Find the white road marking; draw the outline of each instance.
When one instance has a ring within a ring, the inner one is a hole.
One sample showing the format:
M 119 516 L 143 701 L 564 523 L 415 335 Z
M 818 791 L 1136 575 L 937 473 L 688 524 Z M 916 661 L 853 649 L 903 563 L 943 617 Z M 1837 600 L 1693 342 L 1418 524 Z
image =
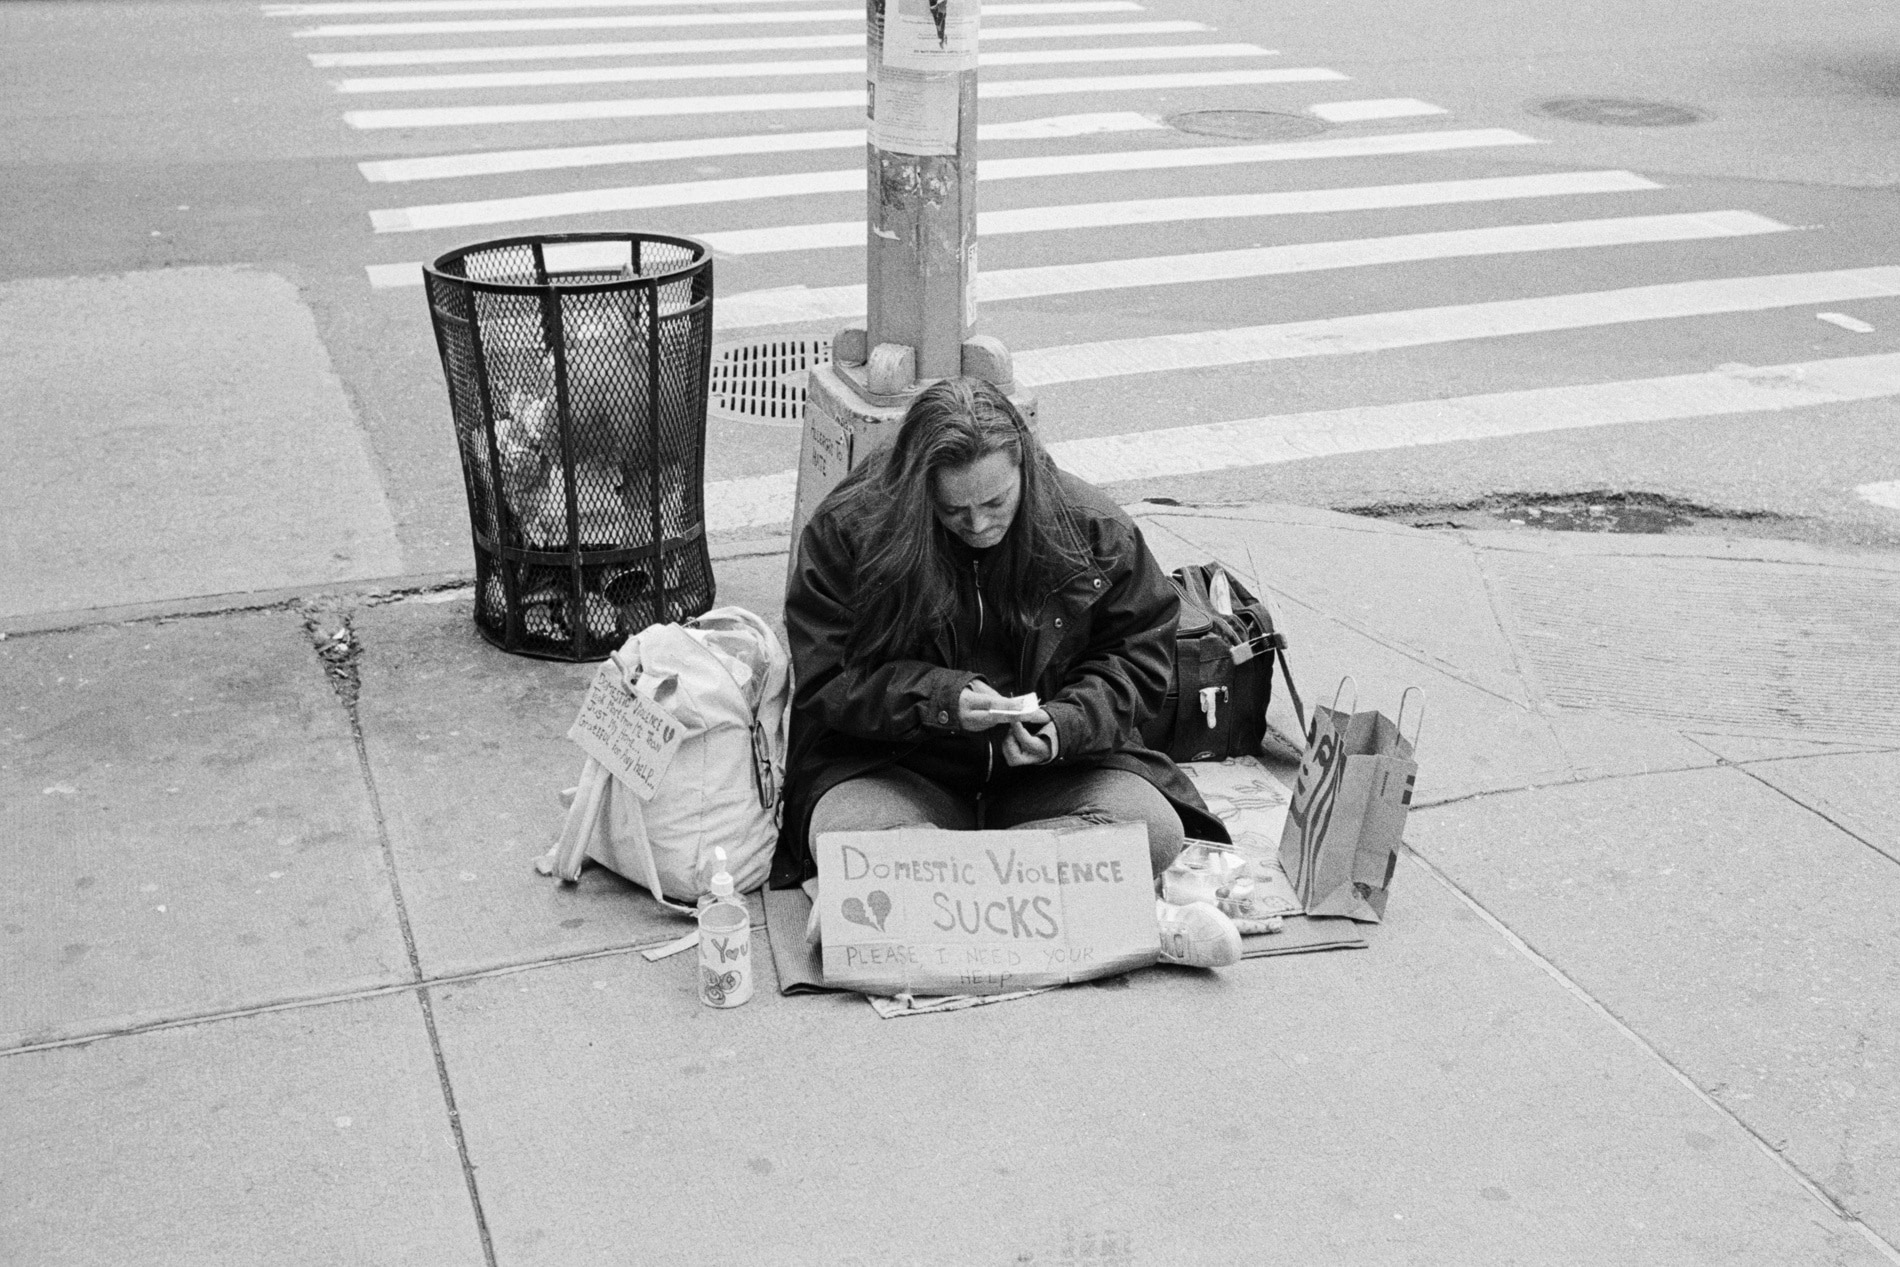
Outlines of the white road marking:
M 1858 496 L 1874 505 L 1890 509 L 1900 510 L 1900 479 L 1859 485 L 1854 490 Z
M 1255 277 L 1430 260 L 1728 237 L 1788 231 L 1789 226 L 1746 211 L 1717 211 L 1495 227 L 1027 268 L 979 273 L 975 283 L 980 303 L 1128 288 L 1225 281 Z M 715 329 L 736 329 L 861 317 L 865 310 L 865 286 L 858 284 L 825 288 L 787 287 L 723 297 L 714 306 Z
M 414 14 L 606 9 L 679 8 L 728 4 L 793 4 L 804 0 L 386 0 L 382 2 L 340 0 L 333 3 L 301 3 L 265 4 L 261 6 L 264 16 L 278 18 L 304 18 Z
M 416 261 L 365 265 L 365 271 L 372 289 L 392 289 L 419 286 L 423 283 L 422 264 Z
M 630 210 L 863 190 L 866 177 L 863 166 L 845 169 L 629 186 L 374 210 L 370 215 L 375 232 L 404 232 Z M 1034 156 L 980 161 L 976 168 L 979 180 L 1042 178 L 1100 172 L 1174 169 L 1261 162 L 1411 153 L 1507 144 L 1531 144 L 1534 139 L 1506 130 L 1492 129 L 1457 133 L 1419 133 L 1310 142 L 1289 142 L 1252 146 L 1210 147 Z
M 1734 366 L 1703 373 L 1284 415 L 1066 442 L 1049 446 L 1059 464 L 1088 480 L 1107 483 L 1163 475 L 1193 474 L 1387 449 L 1500 438 L 1550 431 L 1780 411 L 1900 395 L 1900 353 L 1759 367 Z
M 359 169 L 368 181 L 390 183 L 536 170 L 549 170 L 746 154 L 805 152 L 838 149 L 861 149 L 867 141 L 863 128 L 789 134 L 769 134 L 458 154 L 358 163 Z M 1134 112 L 1099 112 L 979 125 L 978 141 L 1036 140 L 1120 132 L 1166 130 L 1164 123 Z
M 863 48 L 866 36 L 856 31 L 808 35 L 712 38 L 647 41 L 596 41 L 562 44 L 514 46 L 466 46 L 424 49 L 307 53 L 310 63 L 319 69 L 573 59 L 630 56 L 662 57 L 737 52 L 791 51 L 824 48 Z M 982 32 L 983 41 L 1047 38 L 1094 38 L 1115 36 L 1202 33 L 1210 28 L 1199 22 L 1171 20 L 1142 22 L 990 27 Z
M 345 123 L 359 129 L 437 127 L 729 113 L 775 113 L 789 110 L 863 108 L 865 93 L 861 85 L 852 89 L 664 98 L 629 98 L 487 106 L 382 109 L 344 112 Z M 1050 79 L 986 81 L 978 84 L 978 98 L 1012 98 L 1077 93 L 1323 81 L 1346 78 L 1338 72 L 1319 68 L 1270 69 L 1113 76 L 1087 76 Z
M 865 73 L 867 63 L 861 58 L 597 67 L 550 70 L 363 77 L 340 80 L 333 85 L 339 94 L 355 94 L 494 89 L 695 79 L 733 80 Z M 1212 59 L 1273 56 L 1277 53 L 1250 43 L 1184 44 L 1071 49 L 1008 50 L 980 53 L 980 66 L 1028 65 Z
M 1900 296 L 1900 266 L 1703 280 L 1521 299 L 1364 314 L 1248 327 L 1135 337 L 1016 352 L 1014 359 L 1018 381 L 1030 386 L 1304 357 L 1354 354 L 1459 341 L 1780 308 L 1843 300 Z
M 1817 319 L 1855 333 L 1875 333 L 1875 326 L 1846 314 L 1831 312 L 1816 313 Z
M 779 78 L 830 75 L 863 76 L 866 64 L 863 57 L 727 63 L 646 65 L 622 67 L 510 72 L 492 72 L 351 78 L 335 82 L 335 92 L 351 95 L 427 91 L 464 90 L 703 79 Z
M 293 31 L 294 38 L 325 38 L 484 33 L 542 30 L 622 29 L 683 26 L 722 26 L 829 21 L 865 21 L 862 7 L 791 12 L 645 14 L 566 18 L 522 19 L 486 19 L 436 22 L 389 22 L 325 25 Z M 1001 3 L 981 6 L 981 17 L 1066 15 L 1139 12 L 1144 7 L 1135 0 L 1056 0 L 1050 3 Z
M 862 191 L 866 178 L 863 168 L 683 182 L 406 207 L 371 211 L 370 219 L 377 233 L 408 232 L 532 219 L 538 220 L 611 211 L 620 211 Z
M 1281 161 L 1296 161 L 1383 156 L 1543 143 L 1536 139 L 1508 129 L 1478 129 L 1455 131 L 1406 133 L 1247 145 L 1218 146 L 999 159 L 978 164 L 982 179 L 1054 176 L 1109 171 L 1150 170 Z
M 1662 187 L 1634 173 L 1615 170 L 1260 194 L 1200 196 L 978 212 L 978 233 L 988 235 L 1226 218 L 1322 213 L 1654 190 Z M 712 232 L 696 235 L 718 254 L 745 255 L 864 246 L 867 227 L 860 220 Z M 370 282 L 377 289 L 421 285 L 420 263 L 413 261 L 366 266 Z
M 1049 448 L 1061 466 L 1097 483 L 1202 473 L 1365 452 L 1522 435 L 1555 430 L 1772 412 L 1900 396 L 1900 353 L 1758 367 L 1731 367 L 1704 373 L 1306 412 L 1054 443 Z M 791 520 L 797 472 L 781 472 L 707 484 L 708 530 L 724 531 L 785 525 Z M 1862 487 L 1890 491 L 1900 509 L 1900 481 Z
M 1444 108 L 1416 99 L 1402 98 L 1321 103 L 1309 107 L 1309 112 L 1320 118 L 1333 122 L 1351 122 L 1402 117 L 1435 115 L 1447 113 Z

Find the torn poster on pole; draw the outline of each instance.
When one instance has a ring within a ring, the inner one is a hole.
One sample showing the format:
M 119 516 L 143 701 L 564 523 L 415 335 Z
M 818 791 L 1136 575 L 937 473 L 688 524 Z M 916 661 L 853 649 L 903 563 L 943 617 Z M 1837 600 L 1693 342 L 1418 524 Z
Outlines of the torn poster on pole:
M 942 73 L 972 70 L 977 66 L 979 16 L 979 0 L 886 0 L 880 60 L 883 66 Z

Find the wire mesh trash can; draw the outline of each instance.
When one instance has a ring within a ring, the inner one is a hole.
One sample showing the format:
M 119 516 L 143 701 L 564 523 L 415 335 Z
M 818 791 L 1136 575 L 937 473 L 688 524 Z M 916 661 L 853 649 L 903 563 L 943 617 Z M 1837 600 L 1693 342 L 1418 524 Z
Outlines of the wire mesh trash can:
M 707 247 L 690 239 L 639 233 L 585 233 L 512 238 L 460 248 L 424 267 L 426 289 L 447 384 L 469 505 L 476 564 L 475 622 L 482 636 L 508 652 L 551 659 L 598 660 L 648 624 L 684 620 L 713 606 L 714 585 L 704 528 L 704 441 L 711 348 L 712 262 Z

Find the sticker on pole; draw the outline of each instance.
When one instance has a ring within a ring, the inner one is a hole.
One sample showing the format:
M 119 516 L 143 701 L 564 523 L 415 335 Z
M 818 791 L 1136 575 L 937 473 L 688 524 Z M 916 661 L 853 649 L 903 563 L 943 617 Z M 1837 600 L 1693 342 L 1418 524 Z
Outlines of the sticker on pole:
M 598 670 L 568 737 L 643 800 L 651 800 L 683 737 L 682 726 L 672 715 L 642 695 L 625 690 L 618 669 L 610 660 Z

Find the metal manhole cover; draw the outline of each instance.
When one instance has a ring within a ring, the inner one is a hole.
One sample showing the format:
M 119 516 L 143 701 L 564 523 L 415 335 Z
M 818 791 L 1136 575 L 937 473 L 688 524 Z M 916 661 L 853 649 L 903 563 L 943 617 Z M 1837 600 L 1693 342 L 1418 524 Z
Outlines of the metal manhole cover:
M 1200 110 L 1180 113 L 1167 117 L 1165 122 L 1175 129 L 1194 134 L 1246 140 L 1268 140 L 1291 139 L 1314 135 L 1327 129 L 1327 124 L 1312 117 L 1289 113 L 1253 110 Z
M 830 341 L 821 340 L 773 340 L 715 348 L 710 376 L 709 413 L 733 421 L 785 427 L 801 427 L 809 370 L 830 359 Z
M 1672 127 L 1698 123 L 1709 117 L 1705 112 L 1677 104 L 1645 100 L 1604 97 L 1561 97 L 1531 103 L 1527 108 L 1533 114 L 1583 124 L 1634 127 Z

